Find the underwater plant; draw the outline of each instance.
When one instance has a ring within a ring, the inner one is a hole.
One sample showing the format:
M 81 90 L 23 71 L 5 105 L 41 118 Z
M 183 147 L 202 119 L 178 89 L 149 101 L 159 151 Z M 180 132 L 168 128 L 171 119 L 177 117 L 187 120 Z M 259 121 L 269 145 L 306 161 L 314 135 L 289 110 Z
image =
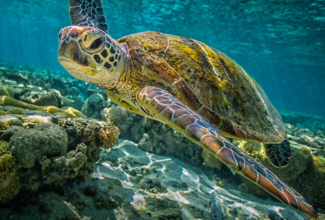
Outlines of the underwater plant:
M 274 166 L 286 166 L 291 156 L 290 148 L 286 133 L 286 129 L 279 114 L 270 102 L 259 85 L 234 61 L 221 52 L 197 40 L 154 32 L 147 32 L 130 35 L 115 41 L 105 32 L 108 30 L 100 0 L 87 1 L 79 0 L 70 0 L 70 14 L 73 26 L 69 26 L 62 29 L 59 34 L 60 45 L 58 55 L 59 61 L 68 72 L 77 78 L 97 85 L 107 90 L 107 94 L 112 101 L 130 111 L 166 124 L 206 150 L 225 164 L 232 170 L 254 182 L 287 205 L 292 207 L 311 217 L 317 217 L 317 213 L 306 199 L 282 181 L 264 166 L 248 156 L 234 145 L 227 138 L 245 139 L 263 143 L 270 160 Z

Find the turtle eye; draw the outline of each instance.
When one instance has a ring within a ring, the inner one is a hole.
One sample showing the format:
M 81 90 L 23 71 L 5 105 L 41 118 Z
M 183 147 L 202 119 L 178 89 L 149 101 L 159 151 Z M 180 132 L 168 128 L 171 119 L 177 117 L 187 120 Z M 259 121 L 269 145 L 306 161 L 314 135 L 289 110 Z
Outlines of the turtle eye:
M 98 49 L 104 42 L 103 38 L 101 37 L 99 38 L 98 38 L 92 42 L 91 46 L 90 44 L 90 49 L 93 50 Z
M 65 39 L 65 43 L 69 43 L 71 39 L 68 35 Z

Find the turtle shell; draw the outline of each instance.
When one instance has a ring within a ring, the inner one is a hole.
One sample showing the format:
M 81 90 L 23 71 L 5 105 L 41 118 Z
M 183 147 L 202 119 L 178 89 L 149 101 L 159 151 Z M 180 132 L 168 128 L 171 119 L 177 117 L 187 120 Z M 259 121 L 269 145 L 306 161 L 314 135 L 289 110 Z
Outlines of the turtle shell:
M 279 114 L 269 100 L 260 86 L 238 64 L 223 53 L 201 42 L 188 38 L 169 35 L 156 32 L 144 32 L 142 33 L 130 35 L 117 41 L 128 50 L 132 67 L 131 80 L 134 85 L 147 86 L 154 86 L 164 88 L 170 92 L 186 105 L 206 118 L 222 132 L 227 137 L 243 139 L 248 139 L 254 141 L 268 143 L 279 143 L 286 139 L 286 129 Z

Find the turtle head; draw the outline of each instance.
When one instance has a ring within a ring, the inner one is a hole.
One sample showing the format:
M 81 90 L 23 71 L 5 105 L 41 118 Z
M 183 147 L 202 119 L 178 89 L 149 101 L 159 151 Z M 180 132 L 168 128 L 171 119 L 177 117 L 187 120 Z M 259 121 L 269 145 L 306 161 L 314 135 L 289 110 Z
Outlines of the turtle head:
M 62 29 L 59 34 L 59 38 L 60 44 L 58 54 L 58 59 L 61 64 L 70 74 L 79 79 L 100 85 L 107 85 L 112 84 L 120 78 L 120 75 L 124 68 L 124 63 L 122 57 L 122 52 L 119 44 L 106 33 L 99 29 L 92 27 L 69 26 Z

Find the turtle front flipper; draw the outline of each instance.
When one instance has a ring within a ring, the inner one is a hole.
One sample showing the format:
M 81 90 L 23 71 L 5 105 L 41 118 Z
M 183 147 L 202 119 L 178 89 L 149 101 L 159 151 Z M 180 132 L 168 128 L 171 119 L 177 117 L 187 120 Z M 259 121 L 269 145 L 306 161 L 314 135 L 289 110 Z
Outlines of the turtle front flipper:
M 249 179 L 264 189 L 284 203 L 309 216 L 314 217 L 318 216 L 316 212 L 306 199 L 283 182 L 265 167 L 242 152 L 227 139 L 221 135 L 217 128 L 208 122 L 207 120 L 185 105 L 168 92 L 162 89 L 153 87 L 146 87 L 139 93 L 139 101 L 144 105 L 140 108 L 148 115 L 157 120 L 167 124 L 175 130 L 179 132 L 192 141 L 207 150 L 226 165 L 232 170 Z
M 70 5 L 70 9 L 69 9 L 72 25 L 81 26 L 86 26 L 95 27 L 104 31 L 105 32 L 107 32 L 108 28 L 105 17 L 103 11 L 101 0 L 71 0 L 69 1 Z
M 273 166 L 278 167 L 283 167 L 287 166 L 291 157 L 291 151 L 290 144 L 288 140 L 285 140 L 279 144 L 264 144 L 264 148 L 267 156 Z

